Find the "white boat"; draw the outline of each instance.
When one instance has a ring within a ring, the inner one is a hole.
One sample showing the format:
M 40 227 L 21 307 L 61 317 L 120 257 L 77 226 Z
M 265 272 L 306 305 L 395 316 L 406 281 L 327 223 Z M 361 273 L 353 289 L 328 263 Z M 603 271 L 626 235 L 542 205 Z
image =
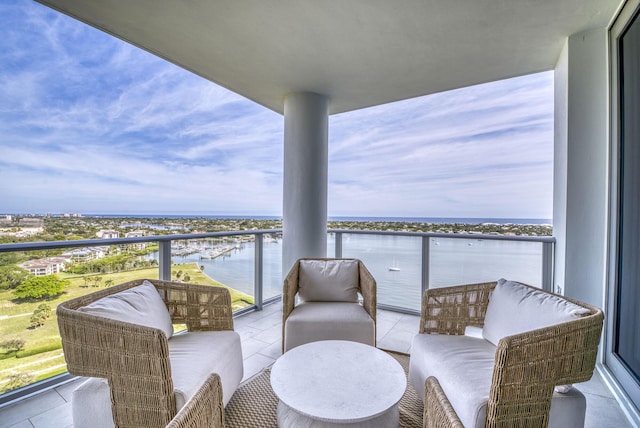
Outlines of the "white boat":
M 390 272 L 391 271 L 400 271 L 400 268 L 399 268 L 397 263 L 395 259 L 394 259 L 392 264 L 393 265 L 388 268 Z

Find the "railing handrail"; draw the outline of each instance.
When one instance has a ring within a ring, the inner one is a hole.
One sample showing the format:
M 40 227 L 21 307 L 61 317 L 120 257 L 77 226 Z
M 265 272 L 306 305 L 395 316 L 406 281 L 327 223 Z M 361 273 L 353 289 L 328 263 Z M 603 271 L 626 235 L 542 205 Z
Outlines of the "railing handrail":
M 273 233 L 280 233 L 283 229 L 269 229 L 267 230 L 252 230 L 221 232 L 215 232 L 187 234 L 151 235 L 140 237 L 117 238 L 55 241 L 27 242 L 20 243 L 0 244 L 0 253 L 5 252 L 25 251 L 49 249 L 84 247 L 106 246 L 122 244 L 142 243 L 151 242 L 166 242 L 178 240 L 184 240 L 201 239 L 221 237 L 253 235 L 261 235 Z
M 442 238 L 465 239 L 482 239 L 491 240 L 514 241 L 538 242 L 547 243 L 556 243 L 555 237 L 551 236 L 508 235 L 492 234 L 466 233 L 455 233 L 433 232 L 386 231 L 372 230 L 333 229 L 328 229 L 327 233 L 360 234 L 405 236 L 414 237 L 429 237 Z
M 55 241 L 26 242 L 5 244 L 0 244 L 0 253 L 4 252 L 27 251 L 49 249 L 104 246 L 123 244 L 154 242 L 162 242 L 235 236 L 258 235 L 277 233 L 282 233 L 282 229 L 262 229 L 260 230 L 252 230 L 183 234 L 151 235 L 140 237 L 117 238 Z M 555 236 L 533 236 L 463 233 L 421 232 L 368 230 L 336 229 L 327 229 L 328 233 L 362 234 L 367 235 L 383 235 L 461 239 L 481 239 L 492 240 L 555 243 Z

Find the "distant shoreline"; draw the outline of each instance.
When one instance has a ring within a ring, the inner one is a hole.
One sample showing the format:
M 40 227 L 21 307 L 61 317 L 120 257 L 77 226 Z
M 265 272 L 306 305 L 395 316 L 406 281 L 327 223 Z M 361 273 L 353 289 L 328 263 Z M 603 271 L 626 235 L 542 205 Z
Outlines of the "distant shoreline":
M 386 222 L 409 223 L 454 224 L 498 224 L 502 225 L 507 224 L 532 225 L 552 225 L 552 219 L 520 218 L 462 217 L 372 217 L 346 216 L 329 216 L 328 221 L 341 222 L 349 221 L 356 222 Z M 70 214 L 85 218 L 109 218 L 160 219 L 221 219 L 240 220 L 244 219 L 253 220 L 282 220 L 282 216 L 250 215 L 190 215 L 182 214 L 178 215 L 172 214 L 93 214 Z M 59 217 L 63 217 L 69 214 L 59 213 L 53 213 L 49 214 L 10 214 L 8 215 L 22 216 L 43 217 L 48 216 Z

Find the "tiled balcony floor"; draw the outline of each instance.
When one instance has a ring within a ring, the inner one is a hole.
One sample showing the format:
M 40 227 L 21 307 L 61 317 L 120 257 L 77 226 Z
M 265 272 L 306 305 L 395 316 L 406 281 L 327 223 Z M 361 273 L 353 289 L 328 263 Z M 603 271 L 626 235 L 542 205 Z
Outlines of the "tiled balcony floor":
M 70 393 L 81 380 L 75 380 L 68 383 L 0 408 L 0 428 L 61 428 L 72 427 Z M 281 304 L 274 304 L 265 307 L 263 311 L 250 313 L 235 319 L 235 330 L 241 334 L 244 360 L 245 380 L 271 364 L 281 355 Z M 577 386 L 587 396 L 587 409 L 586 428 L 619 428 L 632 427 L 597 372 L 590 381 Z M 408 353 L 413 336 L 417 333 L 419 317 L 379 310 L 377 323 L 378 335 L 378 348 Z

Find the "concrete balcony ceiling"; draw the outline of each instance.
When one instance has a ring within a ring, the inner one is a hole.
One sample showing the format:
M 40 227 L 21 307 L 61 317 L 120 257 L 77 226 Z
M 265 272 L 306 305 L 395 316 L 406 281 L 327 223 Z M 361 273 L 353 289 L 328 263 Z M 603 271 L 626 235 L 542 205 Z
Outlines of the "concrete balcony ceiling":
M 285 95 L 294 92 L 314 92 L 328 96 L 330 114 L 343 112 L 486 82 L 553 69 L 567 36 L 589 29 L 607 26 L 619 5 L 620 0 L 335 0 L 328 1 L 306 0 L 39 0 L 40 2 L 135 45 L 279 113 L 283 113 Z

